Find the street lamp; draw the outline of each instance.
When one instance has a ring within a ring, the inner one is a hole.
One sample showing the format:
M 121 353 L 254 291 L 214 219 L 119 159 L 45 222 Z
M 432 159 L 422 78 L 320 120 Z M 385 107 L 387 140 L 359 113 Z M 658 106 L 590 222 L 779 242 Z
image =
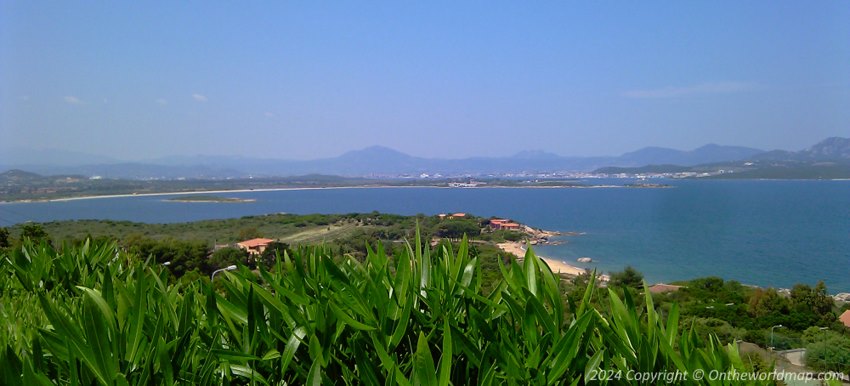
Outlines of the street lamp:
M 776 325 L 771 327 L 771 348 L 775 347 L 774 346 L 774 329 L 777 328 L 783 328 L 784 326 L 780 324 Z
M 219 272 L 226 271 L 232 271 L 237 269 L 237 266 L 235 265 L 230 265 L 230 266 L 220 269 L 214 271 L 211 276 L 211 281 L 214 280 L 215 274 Z

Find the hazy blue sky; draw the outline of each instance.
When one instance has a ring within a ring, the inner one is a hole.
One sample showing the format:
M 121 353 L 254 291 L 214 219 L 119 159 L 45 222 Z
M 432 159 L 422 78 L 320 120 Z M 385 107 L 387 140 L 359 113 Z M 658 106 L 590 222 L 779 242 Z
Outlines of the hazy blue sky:
M 451 158 L 504 155 L 527 149 L 540 149 L 564 155 L 610 155 L 652 145 L 688 149 L 709 143 L 798 150 L 829 136 L 850 136 L 850 1 L 763 1 L 475 2 L 181 2 L 61 2 L 0 1 L 0 146 L 65 149 L 132 160 L 177 154 L 238 154 L 277 158 L 319 158 L 372 145 L 388 146 L 414 155 Z

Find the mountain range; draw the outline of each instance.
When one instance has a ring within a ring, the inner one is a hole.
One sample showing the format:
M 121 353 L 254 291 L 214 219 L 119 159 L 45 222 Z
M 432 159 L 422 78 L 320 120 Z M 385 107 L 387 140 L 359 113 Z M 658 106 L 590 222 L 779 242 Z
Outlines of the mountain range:
M 758 178 L 781 179 L 833 179 L 838 178 L 845 179 L 850 178 L 850 138 L 831 137 L 824 140 L 808 148 L 796 152 L 777 150 L 759 153 L 743 159 L 693 165 L 655 164 L 650 164 L 639 167 L 606 167 L 595 170 L 594 173 L 607 174 L 694 173 L 703 174 L 716 178 Z
M 649 147 L 617 156 L 603 157 L 568 157 L 540 151 L 525 151 L 506 157 L 476 157 L 460 159 L 438 159 L 411 156 L 389 148 L 378 146 L 348 152 L 336 157 L 311 160 L 288 160 L 225 156 L 179 156 L 154 159 L 144 162 L 127 162 L 77 153 L 57 151 L 29 151 L 17 149 L 0 152 L 0 170 L 19 169 L 47 175 L 69 175 L 100 176 L 107 178 L 149 179 L 156 178 L 199 178 L 208 179 L 274 176 L 279 177 L 309 174 L 327 174 L 345 176 L 396 177 L 407 175 L 440 174 L 444 176 L 566 172 L 589 172 L 605 167 L 634 168 L 650 165 L 672 165 L 682 168 L 741 162 L 792 162 L 805 163 L 850 160 L 850 138 L 836 138 L 827 139 L 807 149 L 796 152 L 776 150 L 767 152 L 753 148 L 710 144 L 688 151 L 657 147 Z

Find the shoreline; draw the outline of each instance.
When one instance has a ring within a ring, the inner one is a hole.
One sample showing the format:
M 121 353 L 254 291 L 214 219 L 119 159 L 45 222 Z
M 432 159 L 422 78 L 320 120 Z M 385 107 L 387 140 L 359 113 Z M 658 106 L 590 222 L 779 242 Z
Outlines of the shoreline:
M 406 188 L 409 186 L 331 186 L 327 187 L 298 187 L 276 188 L 241 189 L 219 190 L 204 190 L 182 191 L 142 193 L 128 193 L 104 195 L 92 195 L 71 197 L 44 199 L 29 199 L 9 201 L 0 201 L 0 203 L 5 203 L 9 204 L 18 203 L 64 202 L 71 201 L 99 199 L 141 197 L 153 197 L 158 196 L 181 195 L 218 194 L 235 193 L 263 192 L 282 191 L 316 190 L 337 189 L 381 188 Z M 412 187 L 423 188 L 432 186 L 410 186 Z M 433 188 L 440 188 L 435 186 Z
M 621 185 L 587 185 L 553 186 L 501 186 L 495 185 L 491 186 L 459 187 L 428 185 L 364 185 L 360 186 L 338 186 L 304 187 L 260 188 L 253 189 L 249 188 L 238 189 L 177 191 L 142 193 L 129 193 L 98 195 L 90 195 L 54 198 L 21 199 L 15 200 L 0 200 L 0 204 L 40 203 L 49 202 L 62 202 L 82 200 L 117 198 L 142 197 L 176 195 L 207 194 L 238 193 L 284 191 L 316 190 L 331 189 L 364 189 L 387 188 L 423 188 L 446 189 L 600 189 L 643 188 L 662 188 L 660 187 L 637 187 Z
M 162 201 L 166 202 L 187 203 L 245 203 L 256 202 L 256 199 L 243 199 L 227 198 L 221 199 L 199 200 L 175 198 L 171 199 L 163 199 Z
M 644 186 L 622 185 L 602 184 L 598 185 L 575 185 L 553 186 L 511 186 L 489 185 L 470 187 L 458 187 L 431 185 L 366 185 L 344 186 L 298 187 L 266 188 L 249 188 L 206 190 L 176 191 L 141 193 L 129 193 L 98 195 L 91 195 L 51 198 L 32 198 L 5 200 L 0 198 L 0 205 L 7 204 L 58 202 L 104 198 L 121 198 L 147 196 L 182 195 L 191 194 L 260 192 L 333 189 L 360 189 L 383 188 L 424 188 L 447 189 L 619 189 L 623 188 L 630 189 L 662 189 L 675 188 L 675 185 L 651 186 Z M 814 179 L 790 179 L 768 178 L 745 178 L 741 179 L 715 179 L 719 180 L 741 180 L 764 181 L 850 181 L 850 178 Z M 685 178 L 685 180 L 696 180 L 699 178 Z
M 580 268 L 566 263 L 562 261 L 543 256 L 536 253 L 534 254 L 547 264 L 554 274 L 562 274 L 570 276 L 578 276 L 588 272 L 586 269 Z M 525 257 L 526 249 L 523 243 L 519 242 L 505 242 L 503 243 L 498 243 L 497 247 L 505 252 L 513 255 L 518 259 L 522 259 Z

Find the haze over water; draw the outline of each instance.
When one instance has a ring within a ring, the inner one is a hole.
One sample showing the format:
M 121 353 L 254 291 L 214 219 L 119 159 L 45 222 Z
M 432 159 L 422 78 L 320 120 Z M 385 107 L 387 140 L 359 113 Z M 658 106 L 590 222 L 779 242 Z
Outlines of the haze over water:
M 681 280 L 712 275 L 761 286 L 792 287 L 796 282 L 814 284 L 823 279 L 831 292 L 850 292 L 850 181 L 689 181 L 674 180 L 670 189 L 595 188 L 591 189 L 539 189 L 487 188 L 465 189 L 409 188 L 332 189 L 230 193 L 220 195 L 230 197 L 255 198 L 256 202 L 233 204 L 167 202 L 164 196 L 109 198 L 55 202 L 0 204 L 0 227 L 26 221 L 47 221 L 69 219 L 107 219 L 146 222 L 179 222 L 282 212 L 295 213 L 340 213 L 377 211 L 410 215 L 464 211 L 480 216 L 508 217 L 535 227 L 566 232 L 585 232 L 580 236 L 566 236 L 564 245 L 536 247 L 538 253 L 584 267 L 596 267 L 604 272 L 619 270 L 628 265 L 636 266 L 650 282 Z M 578 264 L 575 259 L 584 256 L 593 257 L 594 264 Z

